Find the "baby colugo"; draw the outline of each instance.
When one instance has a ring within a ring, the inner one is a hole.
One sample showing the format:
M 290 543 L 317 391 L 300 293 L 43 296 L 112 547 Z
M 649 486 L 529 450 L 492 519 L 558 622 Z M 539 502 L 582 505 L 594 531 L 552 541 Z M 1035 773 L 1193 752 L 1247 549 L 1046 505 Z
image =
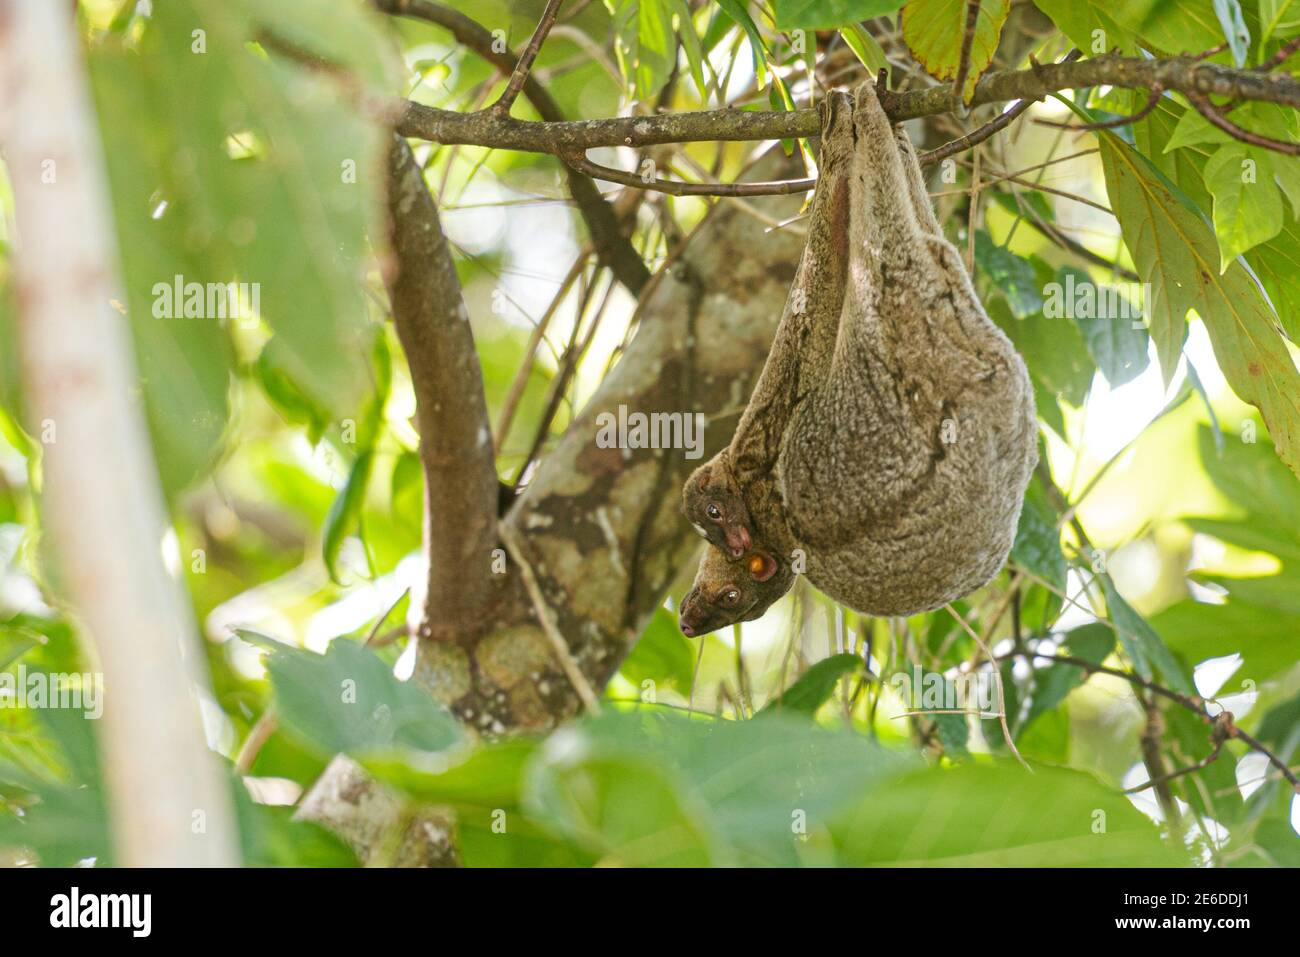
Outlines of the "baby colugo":
M 703 535 L 744 571 L 744 557 L 757 553 L 775 557 L 783 571 L 762 583 L 785 580 L 791 554 L 803 555 L 809 581 L 834 600 L 871 615 L 910 615 L 941 606 L 986 584 L 1003 564 L 1013 541 L 1024 491 L 1037 460 L 1035 414 L 1029 377 L 1013 346 L 982 310 L 957 250 L 941 236 L 909 138 L 889 122 L 871 84 L 854 94 L 832 93 L 824 102 L 818 185 L 811 210 L 807 243 L 767 362 L 730 445 L 689 477 L 683 491 L 683 512 Z M 718 578 L 717 562 L 706 553 L 696 587 Z

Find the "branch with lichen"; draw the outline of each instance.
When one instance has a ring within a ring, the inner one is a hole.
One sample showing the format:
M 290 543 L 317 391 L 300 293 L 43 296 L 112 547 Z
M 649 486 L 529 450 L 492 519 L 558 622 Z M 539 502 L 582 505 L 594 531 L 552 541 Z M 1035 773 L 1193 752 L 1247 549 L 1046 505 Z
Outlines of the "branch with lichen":
M 517 120 L 488 109 L 472 113 L 461 113 L 408 102 L 397 129 L 405 136 L 439 143 L 469 145 L 550 154 L 571 166 L 588 150 L 601 147 L 643 147 L 668 143 L 715 141 L 756 141 L 814 137 L 820 132 L 820 116 L 815 108 L 787 111 L 745 111 L 729 109 L 558 122 Z M 996 72 L 985 75 L 975 87 L 971 106 L 1012 101 L 1032 101 L 1062 90 L 1101 86 L 1177 92 L 1213 120 L 1219 109 L 1208 105 L 1213 95 L 1237 101 L 1259 101 L 1300 108 L 1300 80 L 1288 74 L 1233 69 L 1190 57 L 1143 59 L 1110 54 L 1087 59 L 1035 65 L 1029 70 Z M 893 121 L 964 111 L 964 105 L 949 86 L 886 94 L 881 101 Z M 1246 142 L 1256 142 L 1257 137 L 1226 121 L 1223 129 Z M 654 185 L 627 174 L 616 181 L 632 186 Z M 770 193 L 790 192 L 788 183 L 773 183 Z

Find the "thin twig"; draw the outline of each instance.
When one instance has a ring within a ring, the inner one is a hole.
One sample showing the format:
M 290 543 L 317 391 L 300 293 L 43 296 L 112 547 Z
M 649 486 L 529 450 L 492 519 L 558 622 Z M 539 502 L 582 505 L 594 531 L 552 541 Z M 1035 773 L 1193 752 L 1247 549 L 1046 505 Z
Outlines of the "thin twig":
M 559 122 L 533 122 L 498 116 L 487 109 L 469 115 L 408 102 L 397 128 L 405 136 L 448 144 L 460 143 L 558 155 L 601 147 L 628 146 L 636 148 L 665 143 L 774 140 L 820 136 L 822 118 L 816 109 L 753 111 L 730 108 Z M 1067 62 L 1037 65 L 1036 69 L 988 73 L 977 84 L 971 106 L 1042 97 L 1063 90 L 1107 85 L 1120 88 L 1213 94 L 1300 108 L 1300 79 L 1286 74 L 1261 74 L 1178 57 L 1147 60 L 1109 54 Z M 888 93 L 881 102 L 892 121 L 949 113 L 963 108 L 948 86 Z
M 816 179 L 764 182 L 706 183 L 694 183 L 661 179 L 657 177 L 649 177 L 594 163 L 586 157 L 584 152 L 562 154 L 560 158 L 571 168 L 592 178 L 605 180 L 636 188 L 678 196 L 714 196 L 731 197 L 773 195 L 786 195 L 810 190 L 815 187 Z
M 574 171 L 569 171 L 567 176 L 569 190 L 583 218 L 602 263 L 610 266 L 621 283 L 636 296 L 651 275 L 625 233 L 623 222 L 610 203 L 603 198 L 590 179 Z M 505 50 L 498 52 L 497 41 L 492 33 L 475 21 L 456 10 L 431 0 L 375 0 L 376 7 L 384 12 L 424 20 L 450 32 L 458 43 L 485 61 L 508 73 L 517 59 Z M 531 75 L 522 90 L 544 122 L 563 122 L 566 118 L 553 96 Z
M 921 154 L 918 159 L 921 166 L 926 167 L 942 161 L 948 157 L 967 150 L 984 141 L 1007 126 L 1032 106 L 1038 100 L 1024 99 L 999 115 L 993 120 L 984 124 L 975 130 L 949 142 L 935 149 Z
M 1300 36 L 1296 36 L 1287 42 L 1271 57 L 1260 64 L 1256 69 L 1260 72 L 1267 72 L 1280 65 L 1292 56 L 1300 46 Z
M 1041 118 L 1035 119 L 1035 123 L 1043 126 L 1072 131 L 1093 131 L 1117 128 L 1137 122 L 1143 119 L 1148 115 L 1159 105 L 1163 92 L 1157 85 L 1151 89 L 1147 103 L 1137 112 L 1131 115 L 1104 121 L 1082 124 L 1054 121 Z
M 410 591 L 409 585 L 401 593 L 381 615 L 377 618 L 362 644 L 369 647 L 375 640 L 384 621 L 388 618 Z M 409 631 L 409 626 L 402 626 Z
M 521 53 L 505 89 L 500 97 L 489 109 L 498 116 L 507 117 L 515 100 L 527 81 L 530 70 L 556 18 L 562 0 L 548 0 L 541 19 L 530 40 Z
M 972 148 L 1006 127 L 1038 101 L 1041 97 L 1027 97 L 1001 113 L 992 120 L 973 131 L 920 156 L 919 161 L 923 167 L 939 162 L 948 157 Z M 1073 49 L 1059 62 L 1070 63 L 1077 59 L 1081 54 L 1078 49 Z M 974 4 L 978 8 L 978 0 Z
M 1134 787 L 1125 789 L 1120 793 L 1127 794 L 1135 794 L 1161 784 L 1165 784 L 1175 779 L 1206 768 L 1217 759 L 1221 751 L 1223 740 L 1216 740 L 1210 753 L 1203 759 L 1193 764 L 1165 774 L 1158 778 L 1154 778 Z
M 278 716 L 274 705 L 269 705 L 261 714 L 250 730 L 239 751 L 234 762 L 233 769 L 234 774 L 240 777 L 248 775 L 261 749 L 278 727 Z
M 495 450 L 500 454 L 534 365 L 535 353 L 544 336 L 549 324 L 572 285 L 585 268 L 588 259 L 594 250 L 589 245 L 581 251 L 541 318 L 534 326 L 526 345 L 523 358 L 508 391 L 498 420 L 495 438 Z
M 1007 721 L 1005 699 L 1001 673 L 996 660 L 985 641 L 970 626 L 949 602 L 944 606 L 973 639 L 993 666 L 993 677 L 998 696 L 998 716 L 1006 744 L 1019 763 L 1028 770 L 1033 771 L 1016 747 Z
M 1196 110 L 1213 125 L 1241 142 L 1287 155 L 1295 156 L 1300 155 L 1300 143 L 1293 143 L 1279 140 L 1252 132 L 1232 122 L 1211 102 L 1208 96 L 1192 91 L 1184 91 L 1184 95 Z
M 958 67 L 953 86 L 954 95 L 959 99 L 963 99 L 963 92 L 969 73 L 971 54 L 981 8 L 981 0 L 967 0 L 966 13 L 966 18 L 960 51 Z
M 1205 705 L 1204 699 L 1192 697 L 1160 685 L 1137 674 L 1116 669 L 1075 657 L 1056 654 L 1046 654 L 1030 651 L 1013 651 L 999 660 L 1011 657 L 1023 657 L 1044 661 L 1067 664 L 1083 669 L 1087 672 L 1105 674 L 1116 677 L 1178 703 L 1208 722 L 1221 720 L 1220 716 L 1231 712 L 1222 712 L 1218 715 L 1211 714 Z M 1300 778 L 1274 753 L 1257 739 L 1233 724 L 1226 736 L 1240 741 L 1267 758 L 1274 768 L 1300 793 Z
M 586 708 L 592 714 L 600 714 L 600 705 L 595 691 L 573 657 L 568 645 L 560 631 L 549 606 L 545 599 L 533 569 L 527 559 L 521 543 L 508 523 L 500 522 L 499 527 L 501 539 L 519 568 L 536 616 L 543 631 L 551 643 L 558 663 Z

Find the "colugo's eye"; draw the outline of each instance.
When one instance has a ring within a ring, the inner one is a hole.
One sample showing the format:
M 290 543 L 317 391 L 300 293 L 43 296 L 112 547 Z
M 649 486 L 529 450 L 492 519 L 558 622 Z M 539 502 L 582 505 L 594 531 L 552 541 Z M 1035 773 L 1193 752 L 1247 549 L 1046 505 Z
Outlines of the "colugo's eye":
M 723 595 L 723 601 L 727 604 L 731 605 L 737 603 L 740 597 L 740 594 L 738 590 L 734 588 L 728 588 Z
M 721 511 L 716 504 L 709 504 L 706 509 L 706 515 L 712 520 L 720 520 L 721 516 Z

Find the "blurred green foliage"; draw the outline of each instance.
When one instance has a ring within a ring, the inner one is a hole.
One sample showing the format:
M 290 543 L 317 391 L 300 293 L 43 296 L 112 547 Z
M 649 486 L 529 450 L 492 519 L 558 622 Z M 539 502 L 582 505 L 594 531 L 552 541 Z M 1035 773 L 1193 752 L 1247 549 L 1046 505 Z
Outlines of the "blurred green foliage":
M 231 761 L 260 717 L 278 721 L 236 791 L 244 858 L 250 865 L 354 865 L 353 851 L 320 828 L 291 820 L 291 803 L 343 751 L 410 801 L 454 808 L 459 849 L 467 865 L 1138 865 L 1189 863 L 1298 865 L 1295 795 L 1238 743 L 1170 787 L 1184 814 L 1184 842 L 1162 838 L 1150 796 L 1119 793 L 1147 779 L 1138 748 L 1144 713 L 1130 683 L 1092 668 L 1126 670 L 1233 710 L 1237 721 L 1293 766 L 1300 743 L 1300 482 L 1300 394 L 1294 365 L 1300 325 L 1300 161 L 1232 141 L 1171 95 L 1133 126 L 1084 142 L 1025 124 L 986 143 L 977 217 L 961 162 L 931 183 L 948 236 L 970 255 L 980 297 L 1027 361 L 1038 401 L 1044 466 L 1029 488 L 1009 566 L 989 587 L 945 609 L 899 621 L 856 616 L 801 585 L 761 621 L 692 642 L 680 635 L 670 606 L 656 611 L 604 694 L 604 712 L 544 735 L 477 742 L 413 683 L 403 641 L 362 641 L 404 620 L 421 544 L 422 489 L 409 374 L 384 315 L 382 199 L 386 134 L 358 102 L 358 89 L 463 111 L 490 103 L 503 78 L 439 27 L 336 0 L 180 0 L 152 5 L 85 0 L 80 11 L 107 162 L 137 364 L 176 539 L 163 545 L 203 627 L 212 688 L 207 714 L 211 744 Z M 611 0 L 582 6 L 545 44 L 535 73 L 570 118 L 610 117 L 625 109 L 788 108 L 807 104 L 807 66 L 827 45 L 796 53 L 789 29 L 833 29 L 873 68 L 900 57 L 909 11 L 899 2 Z M 587 240 L 552 158 L 465 146 L 417 151 L 438 202 L 469 307 L 493 423 L 500 422 L 534 330 Z M 0 673 L 74 676 L 95 672 L 95 651 L 59 605 L 40 551 L 40 425 L 23 419 L 9 274 L 11 194 L 0 172 Z M 94 726 L 74 710 L 0 707 L 0 855 L 48 864 L 113 863 Z M 585 261 L 525 372 L 497 463 L 508 480 L 565 428 L 632 334 L 633 302 Z M 1257 64 L 1300 31 L 1282 3 L 1035 2 L 1057 27 L 1034 50 L 1044 62 L 1075 45 L 1172 54 L 1230 44 L 1213 62 Z M 258 310 L 243 322 L 156 315 L 157 287 L 179 276 L 202 283 L 258 283 Z M 705 215 L 706 200 L 659 197 L 639 212 L 631 241 L 653 266 Z M 967 679 L 997 674 L 1009 736 L 1036 773 L 1019 768 L 986 705 L 922 706 L 897 692 L 917 675 L 947 701 Z M 753 156 L 751 144 L 693 143 L 668 156 L 673 175 L 734 179 Z M 1183 768 L 1210 759 L 1212 739 L 1198 715 L 1164 701 L 1167 760 Z M 456 4 L 516 50 L 534 27 L 542 2 Z M 1092 119 L 1136 112 L 1144 92 L 1082 90 L 1047 108 Z M 942 73 L 964 3 L 922 3 L 912 10 Z M 1295 113 L 1247 103 L 1232 114 L 1245 127 L 1295 139 Z M 1080 311 L 1068 290 L 1118 289 L 1132 313 L 1119 318 Z M 565 353 L 591 338 L 567 379 Z M 969 631 L 991 643 L 996 670 Z

